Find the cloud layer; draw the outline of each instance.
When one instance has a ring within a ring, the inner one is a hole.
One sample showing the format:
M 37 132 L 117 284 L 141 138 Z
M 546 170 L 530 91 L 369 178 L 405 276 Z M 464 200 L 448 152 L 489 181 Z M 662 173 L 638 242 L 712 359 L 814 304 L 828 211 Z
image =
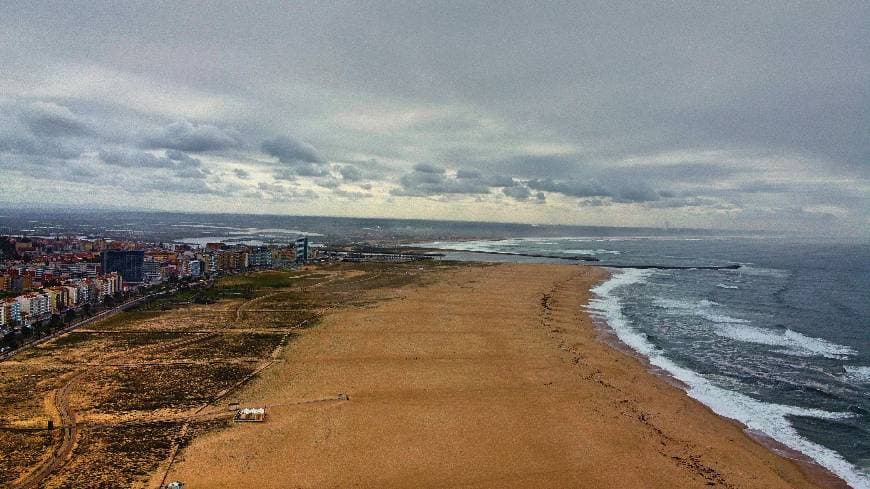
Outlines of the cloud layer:
M 532 4 L 508 1 L 495 11 L 484 4 L 445 5 L 428 2 L 370 2 L 365 6 L 259 2 L 242 9 L 230 2 L 207 9 L 172 2 L 157 8 L 129 3 L 71 1 L 60 16 L 52 5 L 7 1 L 0 23 L 0 52 L 5 65 L 0 87 L 0 201 L 10 204 L 57 203 L 239 212 L 271 212 L 626 225 L 671 225 L 864 235 L 870 227 L 870 41 L 865 24 L 870 12 L 867 2 L 811 3 L 775 2 L 753 5 L 660 4 L 640 6 L 633 2 Z

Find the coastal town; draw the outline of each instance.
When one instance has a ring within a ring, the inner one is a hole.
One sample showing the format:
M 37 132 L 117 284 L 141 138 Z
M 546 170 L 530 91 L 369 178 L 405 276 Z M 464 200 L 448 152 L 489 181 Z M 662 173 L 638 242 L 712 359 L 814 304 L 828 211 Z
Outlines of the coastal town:
M 316 256 L 305 236 L 288 245 L 252 246 L 208 243 L 203 246 L 179 243 L 165 243 L 80 237 L 47 237 L 1 236 L 0 241 L 0 349 L 12 348 L 24 339 L 45 335 L 75 321 L 83 319 L 175 284 L 190 284 L 221 275 L 255 270 L 291 268 Z

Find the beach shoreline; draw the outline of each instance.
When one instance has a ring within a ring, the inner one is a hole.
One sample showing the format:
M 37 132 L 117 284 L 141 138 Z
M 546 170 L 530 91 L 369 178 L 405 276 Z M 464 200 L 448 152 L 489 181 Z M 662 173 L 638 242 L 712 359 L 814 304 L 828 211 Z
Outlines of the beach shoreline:
M 241 392 L 242 402 L 271 406 L 268 423 L 225 429 L 196 438 L 184 451 L 168 477 L 185 481 L 189 487 L 233 487 L 254 482 L 266 487 L 333 487 L 356 485 L 364 487 L 590 487 L 844 487 L 824 468 L 776 453 L 777 446 L 751 438 L 740 423 L 719 416 L 644 363 L 642 357 L 614 344 L 584 310 L 593 286 L 606 279 L 607 271 L 598 267 L 512 264 L 469 267 L 445 272 L 435 283 L 397 288 L 397 298 L 360 310 L 336 311 L 298 340 L 284 354 L 282 360 Z M 301 405 L 292 403 L 339 394 L 347 394 L 348 402 Z
M 830 489 L 846 489 L 850 488 L 849 484 L 813 459 L 802 453 L 774 439 L 763 432 L 749 429 L 745 424 L 738 420 L 721 415 L 705 404 L 695 400 L 712 415 L 738 427 L 751 439 L 762 445 L 775 454 L 793 461 L 799 465 L 811 481 L 822 487 Z M 619 339 L 616 333 L 610 326 L 605 319 L 590 314 L 590 319 L 598 334 L 598 340 L 620 353 L 634 359 L 643 365 L 650 374 L 657 376 L 688 397 L 688 390 L 690 386 L 676 378 L 673 374 L 662 368 L 653 365 L 648 358 Z M 598 285 L 609 279 L 611 274 L 600 281 Z M 607 266 L 596 266 L 607 271 Z

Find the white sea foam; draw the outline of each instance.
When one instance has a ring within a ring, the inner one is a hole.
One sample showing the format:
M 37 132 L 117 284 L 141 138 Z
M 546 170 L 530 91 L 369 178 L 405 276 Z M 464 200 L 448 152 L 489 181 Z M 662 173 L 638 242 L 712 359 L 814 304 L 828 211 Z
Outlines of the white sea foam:
M 515 240 L 470 240 L 472 241 L 450 242 L 443 242 L 437 241 L 429 243 L 422 243 L 418 246 L 460 251 L 487 252 L 496 252 L 501 250 L 505 246 L 513 245 Z
M 510 238 L 512 239 L 494 240 L 474 240 L 454 242 L 447 242 L 437 241 L 429 243 L 422 243 L 416 246 L 420 246 L 460 251 L 485 252 L 490 252 L 495 253 L 509 251 L 516 247 L 523 247 L 521 251 L 525 251 L 534 250 L 536 246 L 547 245 L 556 245 L 561 244 L 556 240 L 566 240 L 569 238 Z M 588 248 L 590 249 L 567 249 L 559 251 L 568 254 L 595 255 L 603 255 L 607 254 L 618 255 L 622 253 L 616 250 Z
M 621 286 L 644 282 L 649 274 L 646 270 L 625 269 L 615 272 L 610 279 L 592 289 L 596 297 L 589 302 L 589 310 L 598 317 L 603 318 L 621 341 L 636 351 L 646 356 L 651 364 L 664 370 L 688 386 L 687 394 L 712 408 L 715 413 L 742 422 L 748 429 L 758 431 L 787 446 L 809 457 L 838 476 L 857 489 L 870 489 L 870 478 L 836 452 L 802 437 L 789 421 L 789 416 L 801 416 L 825 419 L 842 419 L 852 417 L 852 413 L 843 413 L 762 402 L 746 395 L 719 387 L 698 373 L 678 365 L 666 357 L 663 352 L 652 344 L 645 335 L 632 327 L 622 312 L 621 301 L 612 293 Z
M 760 267 L 756 267 L 750 264 L 742 264 L 741 268 L 737 270 L 738 274 L 744 275 L 779 278 L 787 278 L 790 274 L 790 272 L 786 270 Z
M 239 231 L 230 231 L 226 234 L 233 235 L 261 235 L 265 234 L 270 235 L 317 236 L 323 236 L 323 234 L 312 232 L 293 229 L 265 228 L 259 228 L 254 227 L 250 228 L 235 228 Z
M 563 250 L 563 253 L 577 254 L 586 255 L 602 255 L 607 254 L 618 255 L 622 253 L 616 250 L 598 249 L 569 249 L 567 250 Z
M 845 366 L 844 368 L 846 372 L 845 377 L 848 381 L 865 384 L 870 384 L 870 366 Z
M 736 324 L 717 324 L 714 330 L 715 334 L 738 341 L 781 347 L 785 348 L 784 352 L 801 356 L 823 356 L 827 358 L 841 358 L 856 354 L 855 350 L 847 346 L 841 345 L 819 338 L 807 336 L 789 329 L 781 330 L 774 330 L 758 327 Z
M 720 283 L 716 285 L 716 287 L 726 289 L 739 289 L 739 287 L 738 286 L 725 284 Z
M 241 228 L 230 226 L 213 225 L 190 223 L 181 223 L 177 224 L 169 224 L 170 227 L 198 228 L 209 229 L 222 229 L 239 230 L 243 228 Z
M 750 321 L 717 313 L 713 309 L 718 303 L 704 299 L 699 301 L 690 301 L 661 298 L 657 298 L 652 302 L 657 306 L 669 310 L 669 312 L 685 315 L 699 317 L 714 323 L 731 323 L 746 324 Z

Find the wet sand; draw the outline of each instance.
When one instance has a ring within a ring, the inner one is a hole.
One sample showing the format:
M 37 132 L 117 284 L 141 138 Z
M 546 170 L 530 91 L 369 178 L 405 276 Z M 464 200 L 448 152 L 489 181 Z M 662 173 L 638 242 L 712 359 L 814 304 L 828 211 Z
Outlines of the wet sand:
M 819 477 L 793 461 L 777 455 L 746 435 L 738 425 L 717 416 L 660 377 L 648 372 L 642 362 L 604 343 L 583 309 L 592 285 L 606 276 L 602 269 L 570 265 L 509 265 L 452 269 L 430 286 L 404 286 L 396 291 L 399 298 L 366 307 L 336 311 L 285 349 L 283 357 L 238 395 L 243 405 L 268 407 L 267 423 L 241 424 L 197 438 L 181 454 L 167 480 L 181 479 L 190 488 L 425 487 L 504 488 L 627 487 L 663 488 L 692 487 L 775 488 L 818 487 Z

